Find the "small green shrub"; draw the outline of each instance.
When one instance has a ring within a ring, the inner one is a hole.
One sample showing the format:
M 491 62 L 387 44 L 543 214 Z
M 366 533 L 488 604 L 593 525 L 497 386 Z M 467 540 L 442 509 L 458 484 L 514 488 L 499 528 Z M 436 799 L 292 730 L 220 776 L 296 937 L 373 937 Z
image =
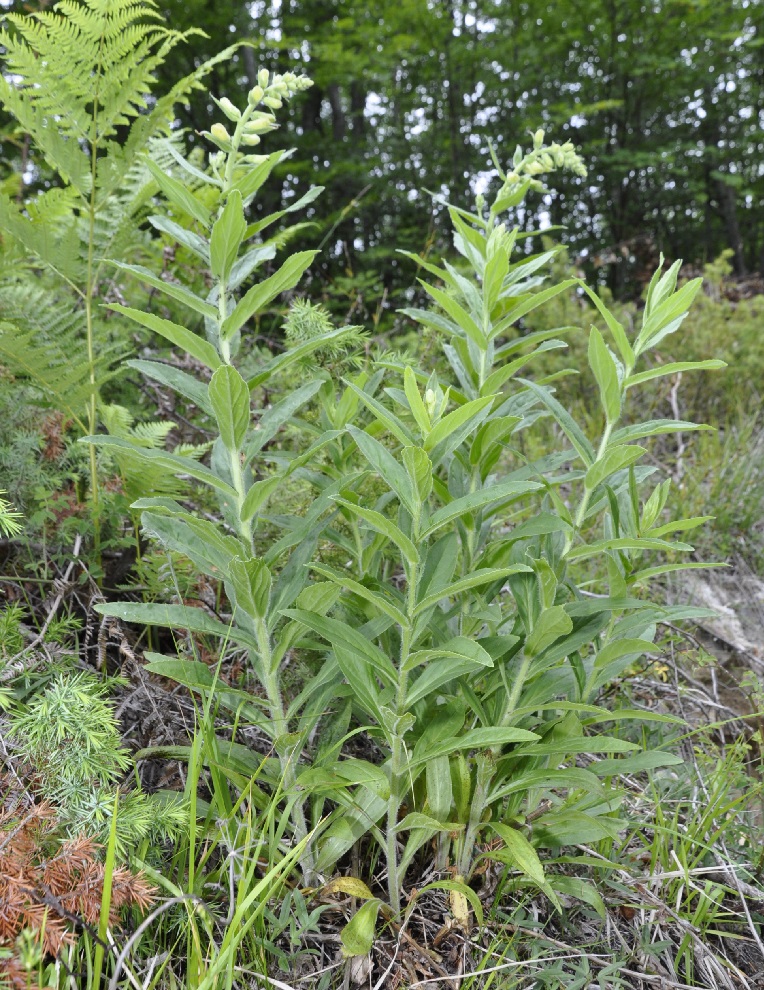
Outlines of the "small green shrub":
M 28 763 L 35 790 L 40 799 L 50 802 L 55 808 L 57 820 L 71 836 L 83 835 L 105 843 L 108 838 L 115 802 L 115 788 L 133 764 L 130 754 L 121 744 L 119 728 L 107 698 L 108 686 L 86 672 L 64 673 L 56 675 L 44 689 L 36 692 L 24 709 L 14 705 L 10 715 L 10 734 L 15 742 L 16 756 Z M 157 843 L 169 837 L 177 837 L 187 821 L 187 811 L 178 800 L 161 801 L 136 790 L 127 790 L 120 800 L 117 827 L 118 850 L 121 857 L 146 839 Z

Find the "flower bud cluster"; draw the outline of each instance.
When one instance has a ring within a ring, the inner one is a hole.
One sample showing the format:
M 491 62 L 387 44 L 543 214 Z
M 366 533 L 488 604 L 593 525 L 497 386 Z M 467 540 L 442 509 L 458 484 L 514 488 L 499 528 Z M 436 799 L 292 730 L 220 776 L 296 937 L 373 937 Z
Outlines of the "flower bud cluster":
M 512 169 L 506 174 L 500 196 L 510 192 L 515 186 L 530 179 L 530 188 L 539 191 L 546 191 L 543 185 L 536 177 L 562 169 L 569 171 L 582 178 L 586 177 L 587 171 L 583 161 L 577 152 L 572 142 L 544 144 L 545 134 L 544 129 L 538 129 L 533 136 L 533 150 L 524 155 L 520 146 L 516 149 L 512 163 Z
M 271 75 L 268 70 L 262 69 L 258 72 L 257 83 L 249 92 L 246 108 L 239 110 L 228 97 L 212 98 L 230 123 L 235 125 L 233 136 L 225 124 L 216 121 L 207 132 L 202 132 L 219 150 L 211 159 L 216 173 L 222 165 L 221 155 L 228 155 L 239 150 L 239 146 L 254 147 L 260 144 L 262 135 L 276 129 L 277 125 L 273 112 L 283 106 L 283 100 L 288 99 L 310 87 L 313 81 L 304 76 L 298 76 L 292 72 Z M 243 156 L 240 160 L 255 163 L 256 156 Z M 261 105 L 268 110 L 256 110 Z
M 298 93 L 304 91 L 312 85 L 312 80 L 304 76 L 298 76 L 292 72 L 281 74 L 275 74 L 271 77 L 267 69 L 260 69 L 257 84 L 248 94 L 248 103 L 252 107 L 262 104 L 272 110 L 281 109 L 284 99 L 289 99 Z

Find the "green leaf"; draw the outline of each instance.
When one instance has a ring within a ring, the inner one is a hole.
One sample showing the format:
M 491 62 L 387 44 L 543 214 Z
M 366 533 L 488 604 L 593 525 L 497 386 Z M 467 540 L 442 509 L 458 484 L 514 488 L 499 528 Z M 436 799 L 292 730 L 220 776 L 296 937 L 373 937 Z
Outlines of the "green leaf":
M 376 399 L 367 392 L 359 388 L 353 382 L 347 382 L 348 386 L 372 412 L 376 417 L 403 446 L 415 446 L 415 439 L 405 425 Z
M 392 620 L 402 627 L 409 627 L 409 622 L 406 616 L 395 604 L 358 582 L 348 575 L 324 564 L 312 563 L 310 566 L 312 570 L 334 582 L 340 586 L 366 600 L 381 612 L 388 615 Z
M 420 447 L 406 446 L 401 452 L 401 457 L 411 482 L 412 488 L 419 503 L 424 504 L 430 496 L 433 486 L 433 478 L 432 463 L 426 452 Z
M 155 229 L 167 234 L 194 254 L 208 267 L 210 263 L 208 242 L 202 237 L 164 216 L 151 216 L 147 219 Z
M 252 287 L 239 302 L 232 313 L 225 320 L 221 329 L 221 340 L 228 341 L 254 313 L 264 308 L 274 299 L 282 293 L 295 287 L 318 253 L 318 251 L 304 251 L 291 256 L 278 271 L 262 282 Z
M 600 312 L 612 334 L 617 347 L 623 361 L 627 368 L 633 367 L 635 359 L 635 354 L 625 332 L 623 325 L 619 323 L 592 289 L 587 286 L 583 280 L 578 280 L 581 286 Z
M 343 622 L 301 609 L 284 609 L 283 614 L 302 623 L 326 639 L 335 649 L 342 648 L 375 672 L 387 684 L 397 683 L 397 673 L 390 659 L 368 638 L 356 629 Z
M 152 286 L 168 296 L 180 302 L 208 319 L 216 320 L 218 316 L 218 310 L 209 303 L 197 296 L 184 286 L 177 283 L 163 280 L 144 267 L 113 261 L 113 265 L 121 270 L 132 273 L 142 281 Z M 109 306 L 113 309 L 121 309 L 116 306 Z
M 646 453 L 646 449 L 637 445 L 624 445 L 610 449 L 588 469 L 585 478 L 585 485 L 591 491 L 616 472 L 624 469 L 638 460 Z
M 410 366 L 406 366 L 404 373 L 404 390 L 412 414 L 423 436 L 426 437 L 431 428 L 430 418 L 417 386 L 416 377 Z
M 221 360 L 214 346 L 197 334 L 186 328 L 161 317 L 135 309 L 117 304 L 110 304 L 109 308 L 126 316 L 141 325 L 155 332 L 199 361 L 207 367 L 214 371 L 221 365 Z
M 415 616 L 446 598 L 456 596 L 467 590 L 496 581 L 502 580 L 512 574 L 531 571 L 528 565 L 518 564 L 507 568 L 496 569 L 492 568 L 485 568 L 477 569 L 470 574 L 417 601 L 414 611 Z
M 353 437 L 357 445 L 371 466 L 384 480 L 406 506 L 413 515 L 416 510 L 416 502 L 410 479 L 406 471 L 396 460 L 387 448 L 364 431 L 349 425 L 346 429 Z
M 490 340 L 506 332 L 507 329 L 519 319 L 543 304 L 566 290 L 577 282 L 577 278 L 570 278 L 537 293 L 530 294 L 512 308 L 493 329 L 490 334 Z
M 164 172 L 154 161 L 147 157 L 144 161 L 146 166 L 168 200 L 189 216 L 200 222 L 205 228 L 209 227 L 210 213 L 206 206 L 189 190 L 179 182 Z
M 569 635 L 573 628 L 573 623 L 563 606 L 558 605 L 545 609 L 539 616 L 526 643 L 525 650 L 526 654 L 531 657 L 536 656 L 561 637 Z
M 548 390 L 526 379 L 517 379 L 531 390 L 549 409 L 561 428 L 578 452 L 587 468 L 595 461 L 595 453 L 589 441 L 567 411 L 551 394 Z
M 237 496 L 235 490 L 210 470 L 191 458 L 159 450 L 142 447 L 122 439 L 103 434 L 81 438 L 81 442 L 87 442 L 102 447 L 113 447 L 129 451 L 137 456 L 154 462 L 172 472 L 179 475 L 187 474 L 223 492 L 225 496 L 235 502 Z
M 593 885 L 578 877 L 558 875 L 550 878 L 549 885 L 557 892 L 576 898 L 592 907 L 604 923 L 607 918 L 607 911 L 602 897 Z
M 387 536 L 401 551 L 408 562 L 412 564 L 419 563 L 419 554 L 413 542 L 388 518 L 375 510 L 371 510 L 336 496 L 334 500 L 337 504 L 341 505 L 348 511 L 367 522 L 374 530 Z
M 713 427 L 686 421 L 663 419 L 652 420 L 624 427 L 612 433 L 609 441 L 610 447 L 646 437 L 678 432 L 701 431 L 713 431 Z
M 701 361 L 675 362 L 663 365 L 629 376 L 624 383 L 625 388 L 629 388 L 647 381 L 660 377 L 686 371 L 703 370 L 717 370 L 727 367 L 727 363 L 717 359 L 710 359 Z
M 171 365 L 158 362 L 135 359 L 127 360 L 126 365 L 139 371 L 147 377 L 169 387 L 191 402 L 201 410 L 211 416 L 213 415 L 208 396 L 206 384 L 194 378 L 187 373 Z
M 426 766 L 426 781 L 427 803 L 434 817 L 442 821 L 446 820 L 450 814 L 453 797 L 450 764 L 448 757 L 444 755 L 430 760 Z
M 269 176 L 273 169 L 282 159 L 285 153 L 281 150 L 269 154 L 266 159 L 252 168 L 247 169 L 241 177 L 236 180 L 233 188 L 238 191 L 245 202 L 258 191 Z
M 502 823 L 491 821 L 491 827 L 503 841 L 512 863 L 541 888 L 546 885 L 546 877 L 540 860 L 536 851 L 525 836 L 518 830 Z
M 615 423 L 621 415 L 621 395 L 617 369 L 614 361 L 597 327 L 592 327 L 590 332 L 588 354 L 589 363 L 599 386 L 601 401 L 609 424 Z
M 403 665 L 403 671 L 409 671 L 422 664 L 440 658 L 455 658 L 466 661 L 470 664 L 483 667 L 493 667 L 494 663 L 490 654 L 475 640 L 462 636 L 457 636 L 447 641 L 441 646 L 411 653 Z
M 521 496 L 538 490 L 542 485 L 535 482 L 507 482 L 490 486 L 481 490 L 456 499 L 434 513 L 430 518 L 430 524 L 422 537 L 425 538 L 453 520 L 472 513 L 493 503 L 516 499 Z
M 648 550 L 669 551 L 682 551 L 689 552 L 693 550 L 692 546 L 682 543 L 649 538 L 628 538 L 624 537 L 598 541 L 587 545 L 583 545 L 570 549 L 566 555 L 568 560 L 576 559 L 580 560 L 610 550 L 634 551 L 643 552 Z
M 654 750 L 650 750 L 619 759 L 604 759 L 593 762 L 590 766 L 591 771 L 601 777 L 618 776 L 622 774 L 629 774 L 642 772 L 667 766 L 676 766 L 684 763 L 683 757 L 678 754 Z
M 229 194 L 224 208 L 213 226 L 210 241 L 210 263 L 213 276 L 219 279 L 226 280 L 238 255 L 239 249 L 246 233 L 246 222 L 244 218 L 241 192 L 234 188 Z
M 437 465 L 448 453 L 457 448 L 471 432 L 486 419 L 496 395 L 490 395 L 470 401 L 450 413 L 437 423 L 425 439 L 424 448 L 430 452 L 433 463 Z
M 257 647 L 256 641 L 245 631 L 233 625 L 227 625 L 208 615 L 203 609 L 179 605 L 131 603 L 108 603 L 94 606 L 101 615 L 115 617 L 127 622 L 171 628 L 178 628 L 219 638 L 225 641 L 233 640 L 253 648 Z
M 623 824 L 615 819 L 598 816 L 593 816 L 564 807 L 560 812 L 548 813 L 534 823 L 534 836 L 539 845 L 548 846 L 557 846 L 576 845 L 593 842 L 603 839 L 616 839 Z
M 539 738 L 537 734 L 524 729 L 512 728 L 480 728 L 470 730 L 457 737 L 439 741 L 434 745 L 419 753 L 412 756 L 407 765 L 410 770 L 433 758 L 451 753 L 456 751 L 483 750 L 512 743 L 530 742 Z
M 668 333 L 675 322 L 679 325 L 681 319 L 686 313 L 703 282 L 703 278 L 696 278 L 691 280 L 653 309 L 645 319 L 636 343 L 636 351 L 640 352 L 654 345 Z
M 249 460 L 276 436 L 281 427 L 291 419 L 295 412 L 314 396 L 324 383 L 321 378 L 305 383 L 305 384 L 294 390 L 262 414 L 247 448 L 247 459 Z
M 306 341 L 296 347 L 284 352 L 265 364 L 263 368 L 248 381 L 250 391 L 266 383 L 279 371 L 284 370 L 299 363 L 304 358 L 330 342 L 338 342 L 354 331 L 352 327 L 344 327 L 334 329 L 315 338 Z
M 284 477 L 281 475 L 274 476 L 254 483 L 248 490 L 240 510 L 240 517 L 243 521 L 247 521 L 253 517 L 274 492 L 284 485 Z
M 375 898 L 363 903 L 351 920 L 340 933 L 340 938 L 342 943 L 341 952 L 344 958 L 369 955 L 373 944 L 379 910 L 382 903 L 381 899 Z
M 255 557 L 245 559 L 237 557 L 229 564 L 227 582 L 233 589 L 236 606 L 254 619 L 264 619 L 268 612 L 272 583 L 271 572 L 263 560 Z
M 451 318 L 464 335 L 473 341 L 481 350 L 485 350 L 487 343 L 485 336 L 473 317 L 454 299 L 442 290 L 432 286 L 422 280 L 418 280 L 425 290 Z
M 229 365 L 222 365 L 213 375 L 208 387 L 209 400 L 218 425 L 222 441 L 228 451 L 233 454 L 238 454 L 244 442 L 250 423 L 250 393 L 247 384 L 237 369 Z

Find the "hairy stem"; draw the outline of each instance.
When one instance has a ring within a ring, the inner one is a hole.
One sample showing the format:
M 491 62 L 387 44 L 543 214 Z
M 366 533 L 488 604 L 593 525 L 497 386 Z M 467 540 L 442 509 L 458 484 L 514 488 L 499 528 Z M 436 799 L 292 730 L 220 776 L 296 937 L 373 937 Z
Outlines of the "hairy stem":
M 405 746 L 402 732 L 396 728 L 392 734 L 390 796 L 388 802 L 386 837 L 386 852 L 388 875 L 388 892 L 390 904 L 396 915 L 400 909 L 400 890 L 402 878 L 399 874 L 397 839 L 398 816 L 405 786 Z M 411 649 L 418 576 L 418 565 L 413 563 L 409 566 L 407 605 L 407 625 L 401 628 L 401 643 L 395 703 L 395 715 L 399 717 L 405 714 L 408 685 L 408 672 L 405 668 Z

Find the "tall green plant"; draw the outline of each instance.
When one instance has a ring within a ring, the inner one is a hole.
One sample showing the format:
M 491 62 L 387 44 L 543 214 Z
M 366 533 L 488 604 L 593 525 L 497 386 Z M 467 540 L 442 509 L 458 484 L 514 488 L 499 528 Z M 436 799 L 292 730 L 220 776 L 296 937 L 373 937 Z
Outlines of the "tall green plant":
M 207 338 L 159 316 L 121 305 L 111 307 L 194 357 L 206 371 L 198 379 L 159 362 L 134 361 L 130 364 L 178 392 L 211 417 L 218 430 L 209 468 L 188 456 L 172 454 L 113 436 L 90 436 L 88 441 L 200 481 L 218 494 L 223 522 L 218 524 L 183 510 L 170 498 L 139 499 L 143 528 L 173 550 L 186 554 L 203 573 L 223 581 L 233 613 L 229 624 L 209 617 L 198 610 L 178 605 L 99 605 L 105 615 L 215 635 L 245 649 L 264 696 L 262 703 L 238 692 L 220 692 L 224 703 L 263 718 L 279 758 L 272 779 L 281 781 L 292 808 L 295 841 L 304 842 L 309 832 L 303 796 L 297 788 L 298 764 L 304 742 L 332 691 L 332 677 L 323 675 L 289 708 L 279 673 L 297 633 L 297 624 L 285 622 L 282 612 L 298 599 L 306 608 L 328 609 L 336 596 L 321 588 L 303 590 L 308 577 L 307 567 L 326 521 L 321 518 L 339 484 L 329 476 L 312 475 L 320 493 L 311 510 L 262 556 L 255 556 L 253 542 L 261 511 L 286 480 L 338 435 L 329 430 L 280 472 L 255 482 L 255 475 L 264 446 L 324 384 L 322 375 L 312 377 L 254 420 L 250 394 L 319 349 L 357 338 L 357 328 L 327 329 L 321 322 L 313 336 L 269 361 L 248 380 L 236 367 L 242 333 L 250 319 L 285 291 L 293 289 L 317 253 L 309 250 L 287 258 L 273 273 L 239 295 L 241 286 L 264 262 L 274 257 L 276 245 L 259 243 L 258 234 L 285 214 L 313 200 L 320 190 L 313 189 L 288 208 L 248 225 L 245 212 L 284 152 L 277 151 L 265 156 L 248 153 L 276 124 L 273 112 L 311 83 L 291 73 L 272 76 L 263 70 L 242 111 L 226 99 L 215 100 L 230 126 L 217 122 L 204 134 L 216 147 L 206 172 L 179 156 L 177 178 L 147 162 L 173 213 L 156 224 L 194 252 L 212 273 L 213 285 L 205 300 L 182 286 L 170 285 L 144 268 L 119 262 L 116 266 L 184 304 L 193 313 L 204 316 Z M 215 682 L 204 665 L 150 654 L 151 668 L 197 688 L 211 690 Z M 307 873 L 311 870 L 310 850 L 302 858 Z
M 164 27 L 154 0 L 69 0 L 33 14 L 7 14 L 0 39 L 5 59 L 5 73 L 0 79 L 0 100 L 31 144 L 33 173 L 53 178 L 53 187 L 24 200 L 0 194 L 0 229 L 16 264 L 0 289 L 6 321 L 0 325 L 0 360 L 16 374 L 35 383 L 47 401 L 74 421 L 83 435 L 97 431 L 99 391 L 112 374 L 114 360 L 125 353 L 124 342 L 116 343 L 99 312 L 105 258 L 135 253 L 140 247 L 139 223 L 155 187 L 143 157 L 149 147 L 159 153 L 159 140 L 169 135 L 176 104 L 200 86 L 200 81 L 233 47 L 198 68 L 159 99 L 151 100 L 154 73 L 174 46 L 201 32 L 194 29 L 182 32 Z M 97 507 L 99 490 L 95 447 L 90 450 L 90 484 L 92 501 Z
M 677 288 L 678 264 L 651 282 L 641 329 L 633 342 L 592 291 L 586 290 L 606 324 L 616 351 L 593 326 L 589 339 L 589 364 L 600 393 L 604 424 L 596 446 L 555 398 L 552 384 L 519 378 L 518 373 L 548 349 L 564 346 L 558 336 L 573 328 L 525 334 L 516 327 L 524 315 L 575 284 L 574 278 L 540 289 L 554 252 L 513 258 L 520 232 L 500 222 L 501 213 L 519 206 L 540 175 L 560 167 L 584 170 L 571 145 L 545 145 L 540 131 L 529 154 L 518 151 L 492 204 L 478 197 L 475 213 L 448 207 L 461 266 L 416 261 L 440 284 L 421 282 L 436 307 L 404 311 L 439 334 L 454 378 L 448 386 L 426 370 L 381 360 L 401 377 L 383 396 L 350 384 L 372 418 L 366 427 L 346 426 L 382 491 L 373 505 L 357 494 L 334 498 L 352 535 L 339 543 L 351 562 L 342 570 L 314 561 L 312 571 L 342 589 L 340 619 L 296 609 L 287 613 L 330 643 L 363 723 L 369 723 L 385 754 L 382 767 L 346 758 L 334 770 L 359 781 L 342 814 L 319 841 L 318 868 L 327 870 L 369 830 L 384 851 L 390 905 L 398 911 L 405 871 L 423 844 L 438 836 L 441 868 L 450 856 L 460 878 L 473 870 L 483 832 L 491 828 L 505 843 L 498 857 L 555 900 L 557 890 L 593 897 L 567 878 L 547 879 L 537 849 L 615 835 L 618 792 L 605 783 L 621 772 L 680 761 L 671 753 L 643 753 L 623 736 L 599 731 L 600 724 L 654 716 L 634 711 L 610 712 L 594 704 L 598 689 L 650 648 L 657 621 L 693 616 L 693 610 L 660 608 L 631 594 L 659 570 L 701 565 L 689 563 L 643 569 L 639 562 L 645 552 L 682 553 L 693 548 L 665 537 L 700 525 L 704 517 L 666 523 L 661 517 L 669 488 L 663 482 L 642 502 L 638 491 L 654 471 L 637 465 L 647 450 L 633 441 L 696 426 L 667 420 L 620 426 L 628 392 L 643 382 L 674 371 L 721 367 L 719 360 L 646 367 L 644 357 L 682 322 L 700 281 Z M 521 433 L 551 416 L 560 432 L 562 445 L 534 463 L 525 462 L 516 446 Z M 595 595 L 581 561 L 601 567 Z M 575 766 L 580 753 L 595 759 L 590 771 Z

